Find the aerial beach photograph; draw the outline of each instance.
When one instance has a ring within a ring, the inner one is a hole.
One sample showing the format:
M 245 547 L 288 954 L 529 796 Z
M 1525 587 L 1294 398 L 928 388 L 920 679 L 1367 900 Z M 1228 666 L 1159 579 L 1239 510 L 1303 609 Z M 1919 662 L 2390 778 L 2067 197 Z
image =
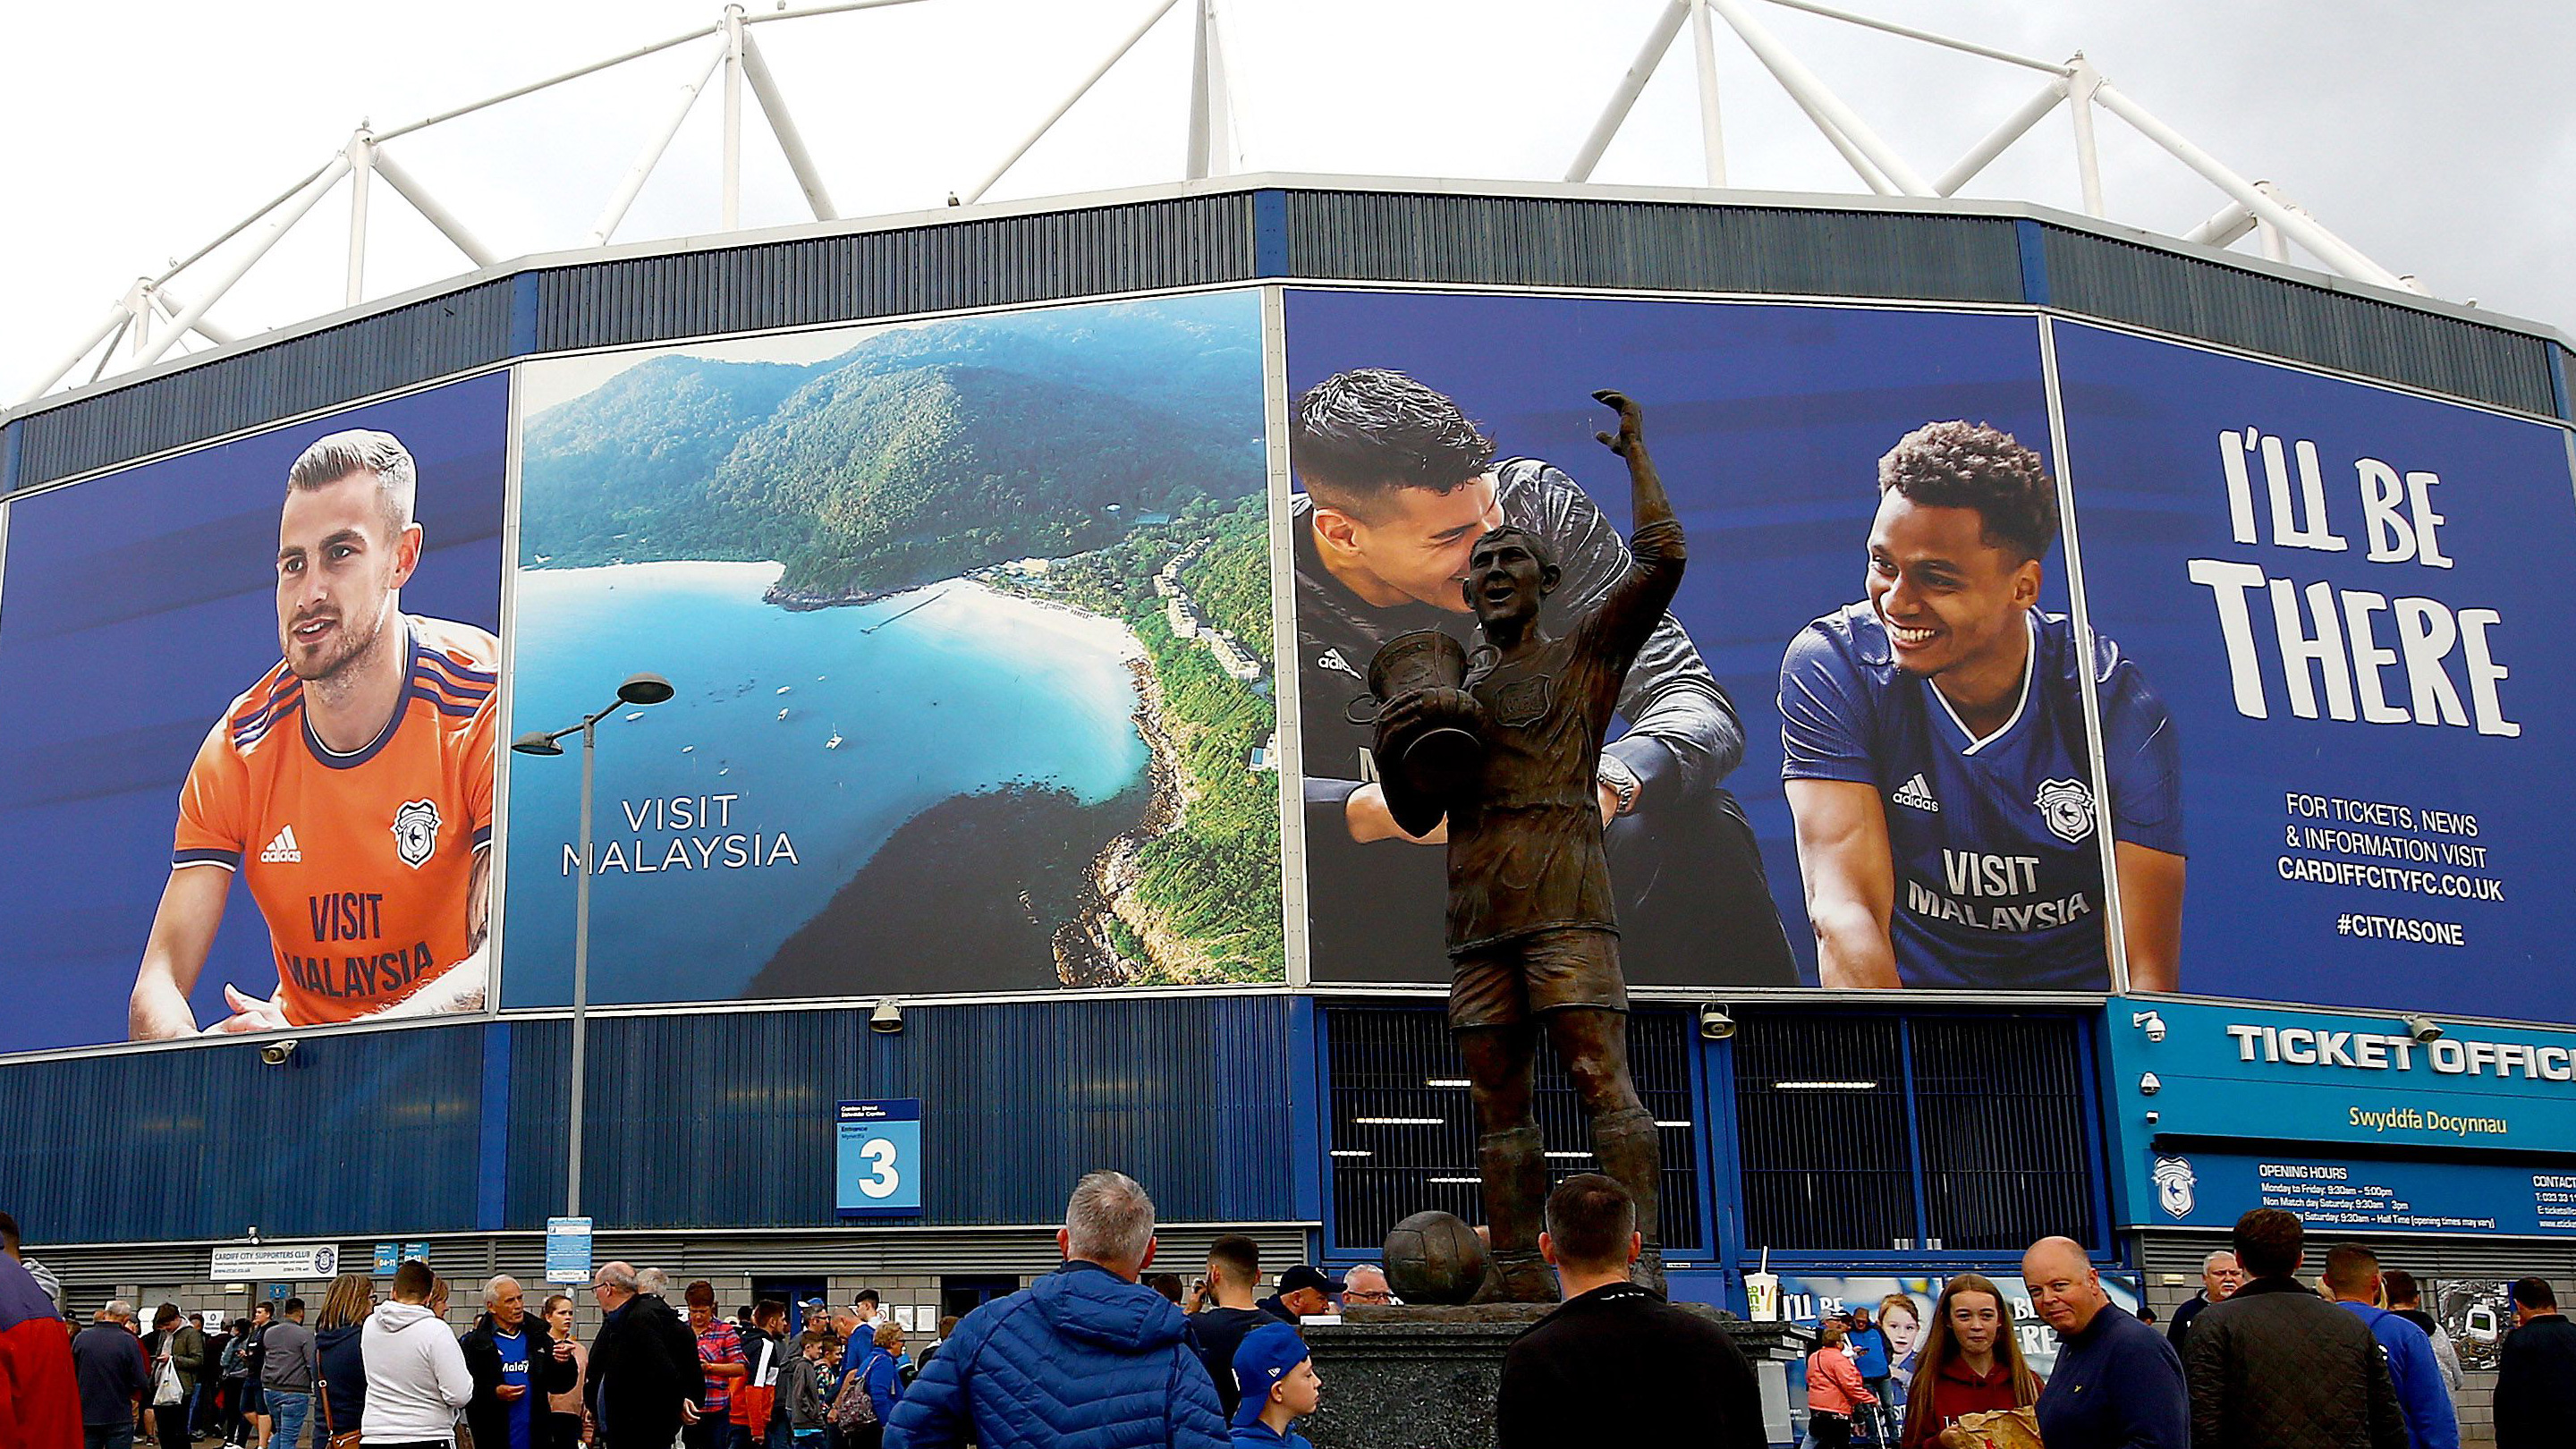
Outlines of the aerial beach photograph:
M 521 476 L 512 732 L 553 728 L 597 706 L 628 673 L 649 668 L 677 687 L 669 705 L 614 713 L 599 728 L 590 998 L 605 1003 L 1281 980 L 1279 824 L 1257 298 L 1248 293 L 1083 305 L 914 326 L 864 327 L 533 364 L 521 371 Z M 578 771 L 519 764 L 511 789 L 504 1002 L 531 1007 L 568 1001 Z

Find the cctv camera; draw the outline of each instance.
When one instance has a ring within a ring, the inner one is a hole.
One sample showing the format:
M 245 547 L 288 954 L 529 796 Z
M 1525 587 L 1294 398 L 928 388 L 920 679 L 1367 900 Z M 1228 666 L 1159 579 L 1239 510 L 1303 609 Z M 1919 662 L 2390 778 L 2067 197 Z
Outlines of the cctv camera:
M 2138 1085 L 2138 1089 L 2142 1095 L 2153 1096 L 2161 1090 L 2161 1081 L 2155 1074 L 2151 1072 L 2142 1075 Z
M 901 1009 L 892 999 L 879 1001 L 872 1011 L 869 1020 L 869 1027 L 874 1032 L 882 1034 L 895 1034 L 903 1031 L 903 1014 Z
M 2161 1043 L 2168 1034 L 2168 1027 L 2157 1011 L 2150 1010 L 2133 1013 L 2132 1026 L 2143 1030 L 2150 1043 Z
M 2445 1034 L 2445 1028 L 2427 1016 L 2417 1014 L 2404 1017 L 2403 1024 L 2411 1037 L 2418 1043 L 2429 1044 L 2442 1038 Z
M 261 1061 L 270 1066 L 284 1066 L 296 1052 L 299 1044 L 296 1039 L 284 1039 L 265 1044 L 260 1051 Z
M 1730 1039 L 1738 1029 L 1733 1018 L 1722 1006 L 1711 1004 L 1702 1007 L 1698 1013 L 1699 1030 L 1704 1039 L 1715 1041 Z

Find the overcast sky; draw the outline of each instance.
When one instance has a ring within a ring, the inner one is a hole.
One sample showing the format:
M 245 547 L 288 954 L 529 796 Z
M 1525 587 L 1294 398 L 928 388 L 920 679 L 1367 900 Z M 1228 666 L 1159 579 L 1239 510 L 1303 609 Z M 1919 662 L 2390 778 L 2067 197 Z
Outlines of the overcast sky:
M 95 325 L 134 278 L 194 250 L 337 150 L 363 117 L 383 129 L 715 20 L 706 0 L 449 0 L 437 5 L 140 3 L 12 7 L 0 117 L 12 172 L 0 256 L 0 403 L 14 402 Z M 2576 7 L 2484 0 L 2433 7 L 2372 1 L 1844 0 L 1881 17 L 2055 60 L 2082 49 L 2122 90 L 2248 178 L 2271 179 L 2354 246 L 2442 297 L 2576 330 L 2576 111 L 2563 99 Z M 1664 0 L 1228 0 L 1222 11 L 1245 169 L 1544 180 L 1559 178 Z M 901 8 L 767 24 L 756 30 L 844 216 L 932 207 L 972 185 L 1152 7 L 1147 0 L 927 0 Z M 504 257 L 574 247 L 708 51 L 695 44 L 390 144 L 387 149 Z M 1937 175 L 2045 79 L 1757 2 L 1751 8 L 1923 175 Z M 1185 3 L 991 193 L 996 200 L 1170 181 L 1181 171 L 1190 47 Z M 1855 179 L 1733 36 L 1718 32 L 1731 181 L 1766 190 L 1859 191 Z M 337 308 L 346 258 L 346 193 L 336 193 L 212 310 L 209 319 L 244 335 Z M 1697 185 L 1702 171 L 1687 31 L 1595 176 L 1604 182 Z M 2101 141 L 2111 219 L 2169 233 L 2189 230 L 2225 198 L 2107 115 Z M 719 111 L 712 86 L 616 237 L 624 242 L 716 229 Z M 371 297 L 436 280 L 467 264 L 379 184 L 367 278 Z M 2070 125 L 2061 112 L 1964 193 L 2079 207 Z M 748 100 L 745 224 L 807 220 L 791 178 Z M 193 301 L 229 251 L 172 286 Z

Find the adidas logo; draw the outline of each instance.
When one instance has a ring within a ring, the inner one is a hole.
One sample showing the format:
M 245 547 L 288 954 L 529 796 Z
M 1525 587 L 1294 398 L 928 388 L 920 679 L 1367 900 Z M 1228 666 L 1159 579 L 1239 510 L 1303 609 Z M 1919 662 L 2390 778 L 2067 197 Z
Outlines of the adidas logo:
M 1940 811 L 1940 805 L 1933 795 L 1923 774 L 1918 772 L 1894 792 L 1891 797 L 1895 803 L 1935 814 Z
M 300 848 L 290 825 L 283 827 L 262 851 L 259 858 L 262 863 L 300 863 L 302 859 Z
M 1320 668 L 1344 673 L 1356 678 L 1362 677 L 1359 671 L 1351 666 L 1337 648 L 1328 648 L 1317 661 Z

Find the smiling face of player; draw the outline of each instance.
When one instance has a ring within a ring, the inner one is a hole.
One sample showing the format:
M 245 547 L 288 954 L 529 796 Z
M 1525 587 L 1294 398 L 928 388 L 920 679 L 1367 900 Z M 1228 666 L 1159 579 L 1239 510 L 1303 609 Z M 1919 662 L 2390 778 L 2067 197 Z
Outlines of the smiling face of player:
M 2041 579 L 2040 563 L 1988 538 L 1981 514 L 1974 508 L 1919 505 L 1894 489 L 1884 492 L 1869 538 L 1868 599 L 1885 628 L 1897 665 L 1909 673 L 1935 678 L 1956 703 L 2018 689 L 2028 642 L 2025 614 L 2037 603 Z
M 290 488 L 281 515 L 276 598 L 281 651 L 292 673 L 309 685 L 328 685 L 359 672 L 385 655 L 388 631 L 399 609 L 398 591 L 417 565 L 422 535 L 417 523 L 397 530 L 385 507 L 379 482 L 366 474 L 354 472 L 318 489 Z
M 1470 610 L 1460 590 L 1469 570 L 1469 554 L 1478 536 L 1503 522 L 1495 478 L 1483 473 L 1444 493 L 1428 488 L 1394 487 L 1375 494 L 1361 511 L 1345 511 L 1318 498 L 1313 526 L 1325 566 L 1368 603 L 1383 608 L 1418 602 L 1460 614 Z

